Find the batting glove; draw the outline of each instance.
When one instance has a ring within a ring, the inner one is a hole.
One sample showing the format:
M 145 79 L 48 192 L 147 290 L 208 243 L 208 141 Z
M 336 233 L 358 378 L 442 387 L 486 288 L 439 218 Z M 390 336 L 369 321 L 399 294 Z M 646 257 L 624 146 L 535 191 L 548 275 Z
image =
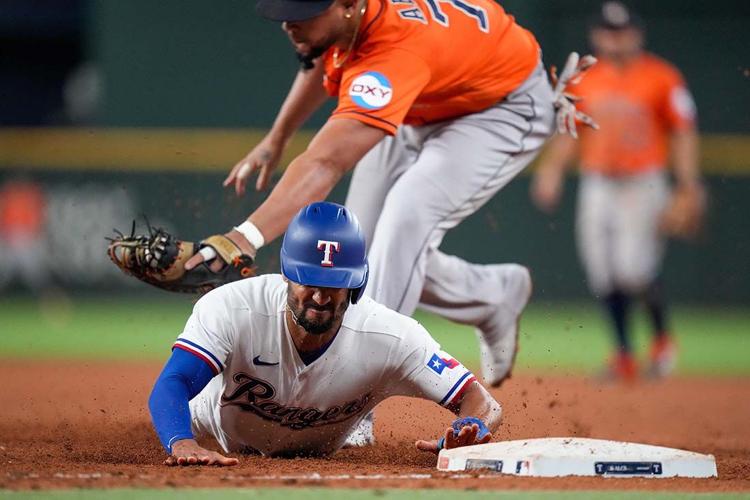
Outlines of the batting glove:
M 580 97 L 564 92 L 569 83 L 578 83 L 585 72 L 597 62 L 596 58 L 590 55 L 586 55 L 581 58 L 577 52 L 571 52 L 562 71 L 558 78 L 556 66 L 552 66 L 550 70 L 550 76 L 554 90 L 554 105 L 556 112 L 557 132 L 561 134 L 567 133 L 577 139 L 578 137 L 576 125 L 576 120 L 596 130 L 600 129 L 598 124 L 589 116 L 577 110 L 576 103 L 580 101 Z

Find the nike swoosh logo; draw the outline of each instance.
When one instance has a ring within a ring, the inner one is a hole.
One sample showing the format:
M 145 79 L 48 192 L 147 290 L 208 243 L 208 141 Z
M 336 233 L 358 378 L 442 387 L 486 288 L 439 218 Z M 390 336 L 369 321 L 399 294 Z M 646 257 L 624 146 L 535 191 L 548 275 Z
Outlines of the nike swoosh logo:
M 258 355 L 253 358 L 253 363 L 254 365 L 263 366 L 275 366 L 279 364 L 279 362 L 273 363 L 260 360 L 260 356 Z

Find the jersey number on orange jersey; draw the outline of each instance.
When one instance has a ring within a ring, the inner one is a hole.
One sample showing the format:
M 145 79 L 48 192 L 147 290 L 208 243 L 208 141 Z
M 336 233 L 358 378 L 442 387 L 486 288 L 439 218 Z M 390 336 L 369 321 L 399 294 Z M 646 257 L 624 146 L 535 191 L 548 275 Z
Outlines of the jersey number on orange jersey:
M 449 19 L 447 15 L 440 6 L 440 3 L 448 3 L 458 10 L 468 16 L 476 19 L 478 28 L 485 33 L 489 33 L 489 25 L 486 10 L 481 7 L 473 5 L 461 0 L 425 0 L 433 20 L 444 26 L 449 26 Z M 416 20 L 426 24 L 427 20 L 419 6 L 415 4 L 414 0 L 390 0 L 394 5 L 409 5 L 414 7 L 399 10 L 398 13 L 402 18 L 410 20 Z

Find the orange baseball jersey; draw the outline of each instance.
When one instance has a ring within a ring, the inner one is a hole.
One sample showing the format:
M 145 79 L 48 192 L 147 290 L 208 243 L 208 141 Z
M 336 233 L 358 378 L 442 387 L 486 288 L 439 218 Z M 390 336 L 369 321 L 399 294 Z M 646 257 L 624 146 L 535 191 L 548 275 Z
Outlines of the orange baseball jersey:
M 16 236 L 37 235 L 42 231 L 45 222 L 46 206 L 44 194 L 41 188 L 33 183 L 25 181 L 10 181 L 0 188 L 0 234 L 4 234 L 8 239 Z
M 361 22 L 355 49 L 348 56 L 342 52 L 338 60 L 346 58 L 341 68 L 334 68 L 334 48 L 325 53 L 326 76 L 324 84 L 331 95 L 338 96 L 338 105 L 331 118 L 353 118 L 393 134 L 401 123 L 420 125 L 460 116 L 486 109 L 513 91 L 528 77 L 539 62 L 540 54 L 538 43 L 532 34 L 515 23 L 514 19 L 492 0 L 368 0 L 367 10 Z
M 606 60 L 600 60 L 586 75 L 579 84 L 569 87 L 570 92 L 584 98 L 578 107 L 597 121 L 601 130 L 580 129 L 580 159 L 583 171 L 593 171 L 613 175 L 628 175 L 666 167 L 668 157 L 669 135 L 673 131 L 693 126 L 695 119 L 695 105 L 679 71 L 667 62 L 651 54 L 643 54 L 621 69 Z

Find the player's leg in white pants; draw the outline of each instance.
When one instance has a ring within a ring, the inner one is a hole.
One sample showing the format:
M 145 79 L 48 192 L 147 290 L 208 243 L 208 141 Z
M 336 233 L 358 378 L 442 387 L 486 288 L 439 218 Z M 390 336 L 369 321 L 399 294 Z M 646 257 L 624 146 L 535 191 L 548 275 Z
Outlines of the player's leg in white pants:
M 579 252 L 592 292 L 599 298 L 616 289 L 630 293 L 642 293 L 658 275 L 665 248 L 664 239 L 658 229 L 659 216 L 668 201 L 668 181 L 661 171 L 621 178 L 614 178 L 596 174 L 582 175 L 578 198 L 578 209 L 576 227 Z
M 366 154 L 354 170 L 347 195 L 345 204 L 358 218 L 369 249 L 382 208 L 389 191 L 398 179 L 417 159 L 419 152 L 416 148 L 416 130 L 412 127 L 400 127 L 394 137 L 387 136 Z
M 669 191 L 667 178 L 664 172 L 659 171 L 630 176 L 619 183 L 617 203 L 619 207 L 615 221 L 614 279 L 618 287 L 631 294 L 642 294 L 654 282 L 660 271 L 665 249 L 665 240 L 659 230 L 660 215 L 666 206 Z
M 602 304 L 611 323 L 615 350 L 602 375 L 605 379 L 616 378 L 628 378 L 634 375 L 634 364 L 628 324 L 630 298 L 617 286 L 615 272 L 615 263 L 618 246 L 616 237 L 618 213 L 625 208 L 620 206 L 619 179 L 596 173 L 585 173 L 580 178 L 576 224 L 577 244 L 582 264 L 586 273 L 588 284 L 593 294 Z
M 661 171 L 623 177 L 612 177 L 590 173 L 581 177 L 578 201 L 577 228 L 578 247 L 590 288 L 596 297 L 604 301 L 613 324 L 617 349 L 620 357 L 632 357 L 628 326 L 628 306 L 633 296 L 643 294 L 654 282 L 658 275 L 664 251 L 664 241 L 658 230 L 658 220 L 668 198 L 667 179 Z
M 496 386 L 509 376 L 513 366 L 518 346 L 518 324 L 521 314 L 531 295 L 531 279 L 528 269 L 517 264 L 476 265 L 436 250 L 429 252 L 424 290 L 421 297 L 420 308 L 436 313 L 450 320 L 475 326 L 480 349 L 483 377 L 488 384 Z M 453 291 L 457 289 L 464 290 L 473 289 L 475 293 L 458 297 Z
M 615 251 L 614 228 L 616 213 L 620 208 L 616 204 L 617 195 L 616 182 L 601 174 L 584 174 L 580 177 L 577 201 L 576 224 L 576 238 L 580 259 L 586 275 L 588 285 L 595 298 L 602 299 L 615 289 L 613 256 Z
M 370 246 L 384 201 L 390 189 L 399 177 L 416 159 L 418 152 L 415 148 L 407 145 L 411 143 L 410 136 L 414 134 L 414 129 L 410 127 L 400 127 L 395 137 L 386 137 L 375 147 L 366 154 L 354 171 L 345 205 L 354 212 L 359 221 L 368 246 Z M 373 413 L 369 413 L 349 437 L 343 447 L 359 447 L 374 443 Z
M 451 319 L 481 327 L 485 339 L 498 346 L 498 337 L 509 332 L 500 332 L 499 309 L 513 310 L 527 300 L 530 283 L 526 269 L 495 266 L 476 266 L 457 259 L 445 259 L 437 251 L 445 232 L 476 211 L 530 162 L 550 133 L 553 116 L 550 89 L 541 67 L 524 85 L 501 103 L 482 112 L 439 124 L 422 127 L 403 127 L 397 136 L 376 147 L 381 151 L 371 153 L 361 161 L 352 180 L 347 204 L 364 223 L 365 234 L 369 233 L 375 213 L 380 212 L 370 244 L 371 277 L 366 292 L 376 300 L 405 314 L 412 314 L 421 300 L 425 307 Z M 513 292 L 513 300 L 506 300 L 504 294 L 513 288 L 501 286 L 506 275 L 514 272 L 521 282 L 526 280 L 525 293 Z M 515 351 L 515 344 L 512 349 L 503 348 L 508 369 Z M 472 281 L 464 280 L 468 269 L 472 270 Z M 405 170 L 403 160 L 412 161 Z

